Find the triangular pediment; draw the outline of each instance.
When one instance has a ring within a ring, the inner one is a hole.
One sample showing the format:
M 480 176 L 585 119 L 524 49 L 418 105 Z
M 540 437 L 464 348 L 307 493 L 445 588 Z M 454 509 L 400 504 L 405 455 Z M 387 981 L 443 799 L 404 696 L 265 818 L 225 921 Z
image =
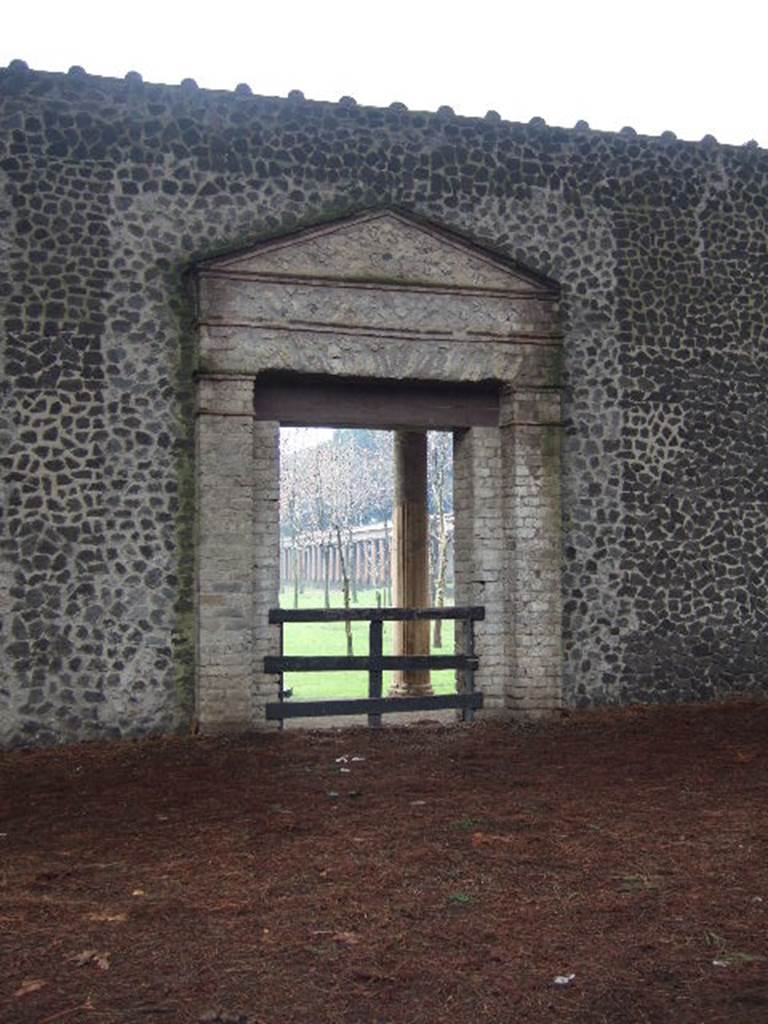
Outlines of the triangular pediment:
M 454 236 L 391 211 L 384 211 L 335 222 L 260 244 L 250 250 L 208 261 L 201 265 L 200 270 L 235 276 L 274 276 L 304 279 L 329 279 L 364 283 L 421 285 L 463 289 L 487 289 L 543 295 L 552 294 L 553 288 L 530 275 L 507 266 L 503 261 Z

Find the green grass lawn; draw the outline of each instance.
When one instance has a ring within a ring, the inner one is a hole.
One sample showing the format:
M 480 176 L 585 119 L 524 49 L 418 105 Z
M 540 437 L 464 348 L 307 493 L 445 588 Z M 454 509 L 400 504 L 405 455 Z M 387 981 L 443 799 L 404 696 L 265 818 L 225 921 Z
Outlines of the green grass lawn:
M 283 686 L 293 690 L 293 700 L 342 699 L 368 697 L 368 673 L 359 672 L 327 672 L 285 673 Z M 284 654 L 289 655 L 346 655 L 346 638 L 344 622 L 332 623 L 294 623 L 284 625 Z M 435 694 L 455 693 L 455 673 L 452 669 L 432 673 L 432 683 Z M 352 623 L 355 656 L 364 656 L 368 654 L 369 623 L 365 622 Z M 443 622 L 443 647 L 431 649 L 434 654 L 452 654 L 454 649 L 454 622 Z M 323 593 L 319 590 L 305 590 L 298 601 L 301 608 L 324 608 Z M 358 591 L 358 601 L 354 608 L 376 607 L 376 591 Z M 384 655 L 392 652 L 392 623 L 384 622 L 383 647 Z M 280 595 L 281 608 L 293 608 L 293 591 L 285 588 Z M 343 599 L 340 591 L 331 591 L 331 607 L 343 607 Z M 386 696 L 391 680 L 392 672 L 384 672 L 383 692 Z

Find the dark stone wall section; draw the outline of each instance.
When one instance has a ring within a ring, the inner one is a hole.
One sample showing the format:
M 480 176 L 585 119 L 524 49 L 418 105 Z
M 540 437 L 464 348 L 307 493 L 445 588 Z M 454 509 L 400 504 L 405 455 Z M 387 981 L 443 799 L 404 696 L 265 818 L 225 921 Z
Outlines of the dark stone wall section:
M 570 130 L 434 114 L 319 103 L 177 87 L 30 71 L 17 62 L 0 73 L 0 290 L 3 364 L 2 453 L 0 744 L 49 743 L 88 737 L 137 735 L 186 727 L 192 708 L 193 418 L 195 331 L 185 272 L 195 261 L 279 234 L 370 208 L 392 207 L 432 221 L 560 283 L 564 333 L 564 701 L 571 705 L 708 698 L 764 688 L 768 573 L 765 533 L 768 480 L 766 380 L 768 353 L 768 153 L 755 148 Z

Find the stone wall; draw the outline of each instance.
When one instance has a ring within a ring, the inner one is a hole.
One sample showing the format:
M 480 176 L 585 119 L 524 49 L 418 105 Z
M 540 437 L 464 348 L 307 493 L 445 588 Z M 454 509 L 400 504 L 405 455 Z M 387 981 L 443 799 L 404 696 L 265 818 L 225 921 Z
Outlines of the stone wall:
M 0 300 L 2 304 L 2 472 L 0 743 L 47 742 L 184 729 L 193 717 L 195 652 L 193 562 L 207 542 L 195 514 L 195 401 L 198 336 L 187 272 L 195 263 L 278 235 L 370 209 L 394 208 L 436 224 L 561 285 L 563 451 L 540 453 L 548 466 L 559 456 L 562 497 L 562 700 L 571 705 L 706 698 L 762 689 L 768 577 L 765 539 L 768 469 L 765 451 L 768 312 L 768 154 L 758 149 L 611 134 L 408 111 L 256 97 L 244 89 L 228 93 L 89 77 L 29 72 L 18 62 L 0 73 Z M 242 500 L 275 502 L 256 480 L 245 484 Z M 506 676 L 504 702 L 513 707 L 521 677 Z M 224 603 L 232 615 L 248 609 L 232 590 Z M 244 702 L 255 701 L 253 679 Z

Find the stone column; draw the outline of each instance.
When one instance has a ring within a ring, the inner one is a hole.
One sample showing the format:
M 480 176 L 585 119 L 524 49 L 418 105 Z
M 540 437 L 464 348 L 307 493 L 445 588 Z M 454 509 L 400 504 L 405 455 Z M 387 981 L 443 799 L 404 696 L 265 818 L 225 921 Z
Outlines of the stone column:
M 395 488 L 394 499 L 392 568 L 393 580 L 393 602 L 396 607 L 429 607 L 428 564 L 427 437 L 425 431 L 396 431 L 394 448 L 395 470 L 394 474 Z M 430 645 L 428 621 L 394 623 L 393 649 L 396 654 L 429 655 Z M 429 672 L 407 670 L 394 673 L 390 694 L 412 696 L 432 693 Z
M 279 545 L 276 516 L 255 530 L 254 524 L 265 521 L 260 507 L 265 497 L 254 445 L 253 386 L 251 379 L 202 379 L 199 385 L 196 430 L 196 463 L 198 508 L 197 585 L 197 629 L 196 714 L 202 729 L 227 730 L 254 726 L 253 690 L 255 661 L 265 653 L 273 653 L 273 638 L 261 624 L 254 630 L 256 605 L 277 599 Z M 276 483 L 271 492 L 275 510 L 277 506 Z M 274 478 L 276 466 L 268 467 Z
M 456 606 L 479 605 L 485 607 L 485 619 L 475 623 L 475 649 L 479 659 L 479 669 L 475 675 L 475 687 L 484 693 L 484 715 L 503 714 L 506 687 L 509 671 L 506 644 L 513 627 L 510 611 L 514 579 L 509 568 L 510 553 L 514 542 L 507 532 L 504 503 L 504 476 L 500 432 L 497 427 L 475 427 L 454 433 L 454 573 Z M 462 649 L 462 626 L 456 623 L 457 651 Z
M 507 707 L 530 716 L 543 715 L 559 707 L 562 699 L 561 573 L 562 563 L 560 488 L 561 413 L 559 391 L 529 388 L 514 391 L 502 401 L 500 417 L 506 488 L 505 500 L 508 528 L 514 539 L 514 549 L 510 567 L 514 578 L 511 610 L 514 627 L 509 636 L 508 658 L 511 670 L 507 686 Z
M 277 700 L 279 677 L 263 673 L 263 658 L 279 655 L 279 628 L 268 623 L 269 610 L 279 605 L 279 579 L 278 562 L 279 540 L 279 426 L 277 422 L 253 421 L 252 473 L 254 494 L 252 523 L 244 525 L 244 531 L 250 532 L 252 547 L 251 573 L 253 593 L 253 667 L 251 681 L 251 720 L 253 726 L 266 726 L 265 703 Z

